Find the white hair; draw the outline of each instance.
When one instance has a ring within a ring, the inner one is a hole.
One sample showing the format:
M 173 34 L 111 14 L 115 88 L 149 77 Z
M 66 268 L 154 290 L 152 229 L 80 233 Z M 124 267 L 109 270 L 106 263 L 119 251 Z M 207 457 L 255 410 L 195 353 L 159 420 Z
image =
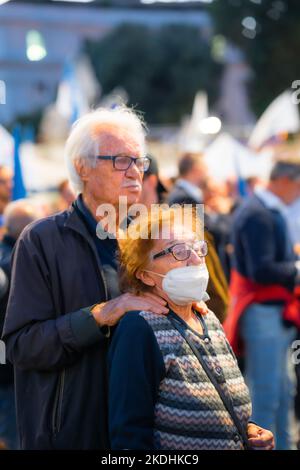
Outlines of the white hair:
M 121 106 L 113 109 L 100 108 L 85 115 L 76 121 L 73 125 L 65 146 L 65 160 L 69 176 L 69 181 L 73 188 L 77 193 L 81 192 L 83 188 L 83 184 L 80 177 L 77 172 L 73 162 L 80 160 L 91 167 L 95 167 L 96 163 L 96 157 L 101 146 L 102 127 L 104 132 L 107 132 L 107 128 L 112 127 L 124 129 L 134 134 L 144 154 L 146 150 L 145 137 L 145 126 L 141 117 L 131 109 L 125 106 Z M 97 133 L 98 126 L 100 128 Z

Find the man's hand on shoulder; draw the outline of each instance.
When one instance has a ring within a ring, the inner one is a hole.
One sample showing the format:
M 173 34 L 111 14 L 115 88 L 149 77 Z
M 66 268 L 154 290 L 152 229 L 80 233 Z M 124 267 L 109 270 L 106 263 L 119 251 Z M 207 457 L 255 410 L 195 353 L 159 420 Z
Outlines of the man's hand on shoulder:
M 169 310 L 166 306 L 166 301 L 163 299 L 153 294 L 149 293 L 137 296 L 130 293 L 126 293 L 114 299 L 96 305 L 92 308 L 91 312 L 99 326 L 112 326 L 118 323 L 118 322 L 125 313 L 132 310 L 137 310 L 141 311 L 144 310 L 159 314 L 167 314 Z

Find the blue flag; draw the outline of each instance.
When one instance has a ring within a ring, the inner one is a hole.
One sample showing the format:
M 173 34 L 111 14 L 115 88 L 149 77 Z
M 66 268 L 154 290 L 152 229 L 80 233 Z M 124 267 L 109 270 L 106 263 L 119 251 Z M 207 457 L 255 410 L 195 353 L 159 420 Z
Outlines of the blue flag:
M 238 195 L 242 198 L 246 198 L 244 197 L 248 196 L 247 184 L 245 180 L 242 176 L 239 163 L 238 156 L 235 152 L 234 155 L 234 163 L 237 179 L 237 187 Z
M 22 171 L 19 152 L 21 140 L 21 131 L 20 126 L 16 126 L 13 131 L 14 145 L 14 168 L 13 185 L 12 200 L 22 199 L 26 197 L 26 191 L 23 179 Z

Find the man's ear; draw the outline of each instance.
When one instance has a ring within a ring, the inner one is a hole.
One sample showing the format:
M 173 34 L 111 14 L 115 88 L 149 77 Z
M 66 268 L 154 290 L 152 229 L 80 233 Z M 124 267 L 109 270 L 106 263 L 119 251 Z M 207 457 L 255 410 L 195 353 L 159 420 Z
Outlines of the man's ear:
M 155 282 L 149 274 L 149 273 L 141 269 L 142 270 L 138 270 L 136 274 L 136 277 L 144 283 L 145 285 L 153 287 L 155 286 Z
M 75 169 L 81 180 L 85 182 L 86 181 L 89 179 L 90 169 L 82 160 L 79 159 L 74 161 L 74 165 Z

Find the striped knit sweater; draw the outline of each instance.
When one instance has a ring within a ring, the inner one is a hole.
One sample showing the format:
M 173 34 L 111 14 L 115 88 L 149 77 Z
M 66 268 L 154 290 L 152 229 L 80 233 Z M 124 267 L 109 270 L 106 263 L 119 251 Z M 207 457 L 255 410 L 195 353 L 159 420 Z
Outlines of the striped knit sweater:
M 237 430 L 217 391 L 194 354 L 185 340 L 173 325 L 168 316 L 161 316 L 147 312 L 138 313 L 139 320 L 128 317 L 138 312 L 131 312 L 120 322 L 118 334 L 113 340 L 110 356 L 110 436 L 113 448 L 180 450 L 224 449 L 241 450 L 243 446 Z M 202 320 L 204 334 L 200 335 L 184 324 L 187 332 L 212 371 L 218 382 L 234 405 L 236 413 L 246 429 L 251 413 L 251 407 L 249 393 L 222 328 L 214 314 L 210 311 Z M 125 334 L 129 345 L 122 347 L 122 338 Z M 131 328 L 125 328 L 124 323 L 131 323 Z M 126 356 L 126 348 L 131 348 L 130 354 Z M 123 363 L 116 368 L 116 362 Z M 141 347 L 136 346 L 141 342 Z

